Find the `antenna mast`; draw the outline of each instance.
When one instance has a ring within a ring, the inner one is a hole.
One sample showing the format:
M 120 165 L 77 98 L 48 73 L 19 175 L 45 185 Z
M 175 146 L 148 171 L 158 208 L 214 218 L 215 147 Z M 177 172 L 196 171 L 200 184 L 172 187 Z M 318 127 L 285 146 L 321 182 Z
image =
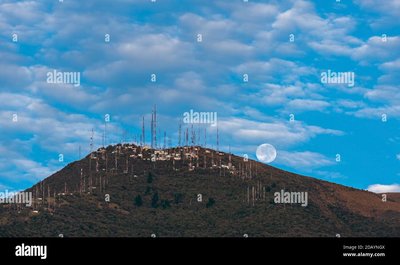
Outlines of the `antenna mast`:
M 188 146 L 188 139 L 189 135 L 188 137 L 189 132 L 188 128 L 186 128 L 186 132 L 185 139 L 186 144 L 184 145 Z
M 164 142 L 163 149 L 166 149 L 166 131 L 164 131 Z
M 151 126 L 151 147 L 153 148 L 157 148 L 157 121 L 156 106 L 155 104 L 152 111 Z
M 142 118 L 142 134 L 141 145 L 144 146 L 145 144 L 145 124 L 144 115 Z
M 228 166 L 230 170 L 232 168 L 231 153 L 231 148 L 229 144 L 229 161 Z
M 218 124 L 217 127 L 217 151 L 219 151 L 219 133 Z
M 207 145 L 207 128 L 204 128 L 204 146 L 206 149 Z
M 104 121 L 104 142 L 103 147 L 106 146 L 107 146 L 107 122 L 105 118 Z
M 182 127 L 180 122 L 179 124 L 179 129 L 178 136 L 179 134 L 178 143 L 178 147 L 181 147 L 181 131 Z
M 197 134 L 197 145 L 201 146 L 201 129 L 199 126 Z
M 94 132 L 93 127 L 91 131 L 90 144 L 90 153 L 92 153 L 93 147 L 93 140 Z
M 157 148 L 157 116 L 156 105 L 154 105 L 154 135 L 155 141 L 154 139 L 155 148 Z
M 92 182 L 92 170 L 91 163 L 93 156 L 93 152 L 92 154 L 93 148 L 93 144 L 94 132 L 93 127 L 91 131 L 90 144 L 90 148 L 89 165 L 89 186 L 91 190 Z
M 191 130 L 191 145 L 194 146 L 195 144 L 195 139 L 196 141 L 195 136 L 195 132 L 193 126 L 193 125 L 192 123 Z

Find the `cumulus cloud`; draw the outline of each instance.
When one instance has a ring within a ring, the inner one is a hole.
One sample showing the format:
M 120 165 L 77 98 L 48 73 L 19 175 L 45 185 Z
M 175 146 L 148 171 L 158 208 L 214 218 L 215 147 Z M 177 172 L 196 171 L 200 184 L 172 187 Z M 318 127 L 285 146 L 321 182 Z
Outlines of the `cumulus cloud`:
M 400 106 L 384 106 L 380 107 L 364 107 L 356 111 L 349 111 L 348 113 L 361 118 L 366 118 L 381 119 L 382 115 L 387 115 L 385 116 L 389 119 L 392 117 L 396 118 L 400 117 Z
M 298 152 L 280 151 L 278 157 L 277 155 L 276 163 L 285 165 L 297 169 L 311 169 L 318 168 L 335 164 L 335 158 L 329 158 L 322 154 L 314 152 L 308 151 Z
M 357 101 L 345 99 L 340 99 L 342 100 L 339 100 L 335 103 L 340 107 L 342 107 L 350 109 L 355 109 L 360 108 L 366 106 L 366 104 L 362 101 Z
M 300 99 L 296 99 L 290 101 L 287 106 L 288 109 L 297 110 L 303 110 L 301 111 L 308 110 L 316 110 L 321 111 L 325 109 L 330 106 L 330 103 L 325 101 L 320 100 Z
M 378 83 L 383 85 L 387 84 L 388 85 L 398 84 L 400 80 L 398 73 L 400 70 L 400 58 L 395 59 L 397 60 L 390 61 L 383 63 L 379 66 L 379 69 L 384 73 L 378 79 Z
M 379 2 L 372 0 L 356 0 L 354 1 L 362 7 L 369 10 L 369 11 L 381 13 L 387 15 L 387 14 L 391 15 L 395 15 L 397 16 L 400 12 L 400 4 L 398 0 L 388 0 L 383 2 Z
M 370 99 L 378 101 L 389 102 L 400 102 L 400 96 L 398 93 L 398 87 L 394 86 L 385 86 L 381 85 L 383 86 L 377 86 L 373 89 L 367 92 L 365 96 Z
M 400 185 L 398 184 L 392 184 L 388 185 L 380 184 L 373 184 L 368 186 L 367 190 L 376 193 L 385 193 L 396 192 L 400 192 Z
M 310 139 L 322 134 L 333 135 L 339 136 L 344 134 L 342 131 L 338 130 L 322 128 L 317 126 L 308 125 L 297 121 L 291 122 L 284 122 L 276 120 L 271 120 L 267 122 L 260 122 L 251 120 L 236 118 L 230 118 L 218 121 L 220 127 L 220 131 L 228 135 L 232 135 L 233 140 L 248 143 L 260 144 L 267 142 L 280 147 L 294 146 L 309 141 Z
M 17 151 L 17 149 L 13 149 L 13 142 L 7 147 L 0 147 L 1 154 L 7 154 L 7 157 L 1 156 L 0 159 L 0 163 L 1 177 L 3 182 L 7 182 L 7 186 L 22 182 L 28 182 L 33 183 L 38 181 L 46 177 L 54 171 L 56 167 L 52 165 L 48 164 L 43 164 L 30 159 Z M 16 174 L 15 168 L 19 169 Z
M 262 81 L 275 81 L 278 79 L 286 83 L 292 83 L 299 80 L 303 76 L 313 75 L 317 71 L 311 67 L 300 65 L 295 62 L 276 58 L 273 58 L 267 61 L 251 61 L 241 64 L 233 69 L 238 74 L 248 73 L 251 79 L 256 79 Z
M 400 44 L 400 38 L 396 36 L 394 37 L 388 36 L 386 41 L 383 41 L 382 36 L 373 36 L 368 39 L 367 42 L 352 50 L 352 56 L 355 60 L 366 61 L 380 61 L 380 62 L 392 59 L 398 57 L 400 54 L 398 47 Z

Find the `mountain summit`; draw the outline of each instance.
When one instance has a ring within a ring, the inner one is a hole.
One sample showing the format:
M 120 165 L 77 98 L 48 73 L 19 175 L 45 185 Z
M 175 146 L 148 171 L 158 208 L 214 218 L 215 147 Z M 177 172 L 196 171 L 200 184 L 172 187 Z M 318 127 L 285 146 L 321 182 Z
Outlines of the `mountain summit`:
M 28 189 L 33 195 L 32 207 L 13 204 L 0 205 L 0 236 L 61 236 L 72 237 L 84 236 L 95 237 L 105 236 L 130 237 L 270 237 L 309 237 L 400 236 L 400 202 L 398 194 L 381 195 L 291 173 L 242 157 L 198 146 L 186 146 L 160 150 L 131 144 L 120 144 L 98 149 L 80 160 L 74 162 Z

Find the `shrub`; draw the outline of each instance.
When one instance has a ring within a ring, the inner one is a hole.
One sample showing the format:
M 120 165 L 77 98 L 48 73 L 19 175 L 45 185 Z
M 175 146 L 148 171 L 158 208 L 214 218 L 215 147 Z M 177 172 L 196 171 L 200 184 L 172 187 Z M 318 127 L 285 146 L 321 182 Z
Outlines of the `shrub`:
M 145 191 L 145 195 L 149 195 L 151 192 L 151 187 L 147 186 Z
M 174 196 L 174 203 L 177 204 L 182 203 L 183 201 L 183 194 L 181 193 L 175 193 Z
M 142 197 L 139 195 L 137 195 L 134 200 L 134 204 L 139 207 L 142 206 L 143 202 Z
M 151 207 L 156 208 L 158 207 L 158 204 L 159 198 L 157 191 L 155 194 L 154 192 L 151 203 Z
M 209 198 L 207 203 L 206 206 L 208 208 L 212 207 L 215 203 L 215 200 L 213 198 Z
M 161 203 L 161 207 L 164 209 L 172 207 L 170 205 L 170 201 L 168 200 L 162 200 Z
M 148 172 L 147 183 L 152 183 L 153 181 L 153 176 L 151 172 Z

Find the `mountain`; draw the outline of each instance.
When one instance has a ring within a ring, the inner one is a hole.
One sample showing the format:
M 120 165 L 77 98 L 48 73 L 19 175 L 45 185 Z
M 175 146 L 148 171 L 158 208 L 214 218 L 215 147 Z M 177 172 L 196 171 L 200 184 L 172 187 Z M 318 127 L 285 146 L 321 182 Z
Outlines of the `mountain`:
M 128 144 L 118 145 L 100 149 L 73 163 L 26 190 L 32 192 L 34 200 L 32 207 L 9 204 L 0 205 L 0 236 L 25 237 L 37 236 L 94 237 L 147 237 L 151 236 L 166 237 L 242 237 L 246 234 L 250 237 L 359 237 L 400 237 L 400 195 L 387 193 L 387 201 L 383 200 L 381 195 L 291 173 L 245 158 L 198 146 L 190 146 L 160 150 Z M 284 195 L 279 202 L 278 196 Z M 299 203 L 300 198 L 307 199 Z

